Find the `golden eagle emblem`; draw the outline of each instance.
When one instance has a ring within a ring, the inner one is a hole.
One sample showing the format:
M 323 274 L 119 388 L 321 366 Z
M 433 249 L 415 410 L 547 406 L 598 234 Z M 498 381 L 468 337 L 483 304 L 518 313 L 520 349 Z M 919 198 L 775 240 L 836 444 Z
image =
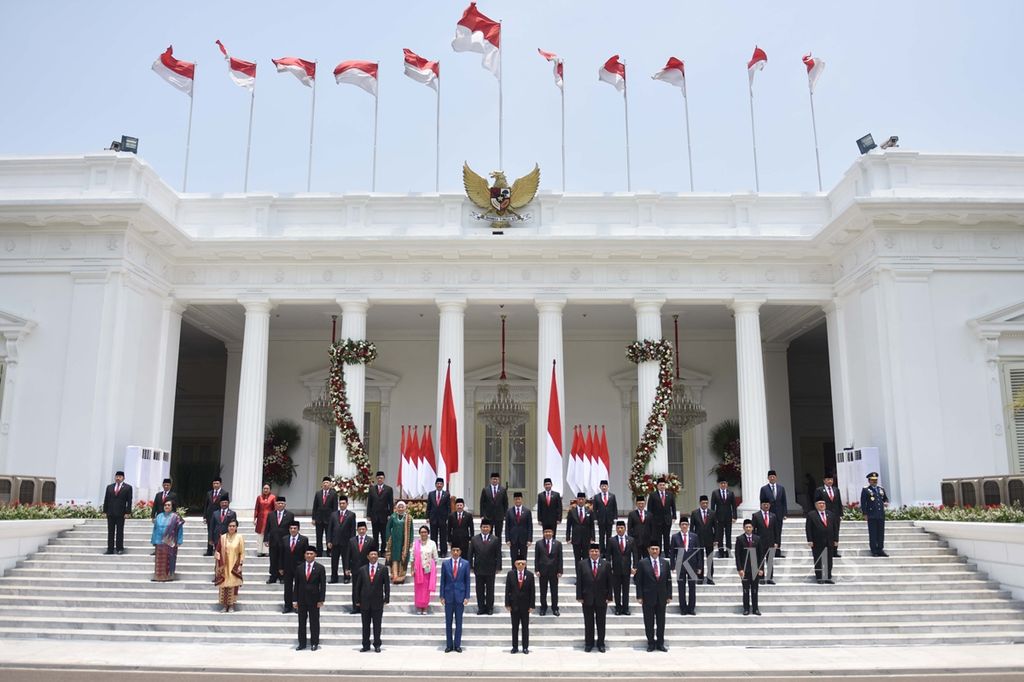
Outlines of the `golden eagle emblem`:
M 527 174 L 517 179 L 509 186 L 503 171 L 495 171 L 489 174 L 494 183 L 488 187 L 488 181 L 470 168 L 468 163 L 464 163 L 463 176 L 465 191 L 472 202 L 486 212 L 482 214 L 475 214 L 475 218 L 491 221 L 492 227 L 507 227 L 511 222 L 528 220 L 530 216 L 520 214 L 517 210 L 527 206 L 535 197 L 539 187 L 540 173 L 539 164 Z

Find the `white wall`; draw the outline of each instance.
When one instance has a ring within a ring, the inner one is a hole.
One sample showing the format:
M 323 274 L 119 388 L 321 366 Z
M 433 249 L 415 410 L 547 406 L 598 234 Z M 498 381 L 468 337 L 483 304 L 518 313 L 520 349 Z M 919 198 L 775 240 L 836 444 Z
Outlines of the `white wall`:
M 947 541 L 949 545 L 991 579 L 999 582 L 1002 588 L 1010 591 L 1014 599 L 1024 600 L 1024 527 L 1018 524 L 996 523 L 970 523 L 935 521 L 915 521 L 914 525 L 934 534 Z

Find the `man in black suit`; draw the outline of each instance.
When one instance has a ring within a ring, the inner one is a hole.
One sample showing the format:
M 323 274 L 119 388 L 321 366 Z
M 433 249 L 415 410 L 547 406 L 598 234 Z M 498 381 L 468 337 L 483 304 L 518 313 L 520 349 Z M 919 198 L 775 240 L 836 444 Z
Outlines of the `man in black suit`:
M 338 499 L 338 510 L 332 514 L 328 525 L 327 546 L 331 556 L 331 577 L 329 581 L 333 584 L 339 582 L 338 566 L 340 560 L 343 570 L 345 583 L 350 583 L 349 553 L 348 555 L 349 541 L 356 533 L 356 515 L 347 509 L 348 497 L 342 494 Z
M 132 487 L 124 482 L 125 476 L 123 471 L 116 471 L 114 482 L 106 487 L 102 509 L 107 519 L 107 548 L 105 554 L 124 554 L 124 524 L 126 519 L 130 517 L 132 505 Z
M 696 584 L 703 579 L 704 567 L 704 550 L 697 535 L 689 531 L 689 520 L 685 515 L 681 515 L 679 523 L 679 531 L 672 536 L 671 543 L 671 553 L 669 559 L 672 567 L 676 572 L 677 587 L 680 595 L 680 615 L 695 615 Z
M 598 541 L 602 548 L 602 555 L 608 558 L 605 554 L 612 531 L 613 526 L 618 517 L 617 501 L 613 493 L 608 492 L 609 486 L 607 480 L 600 480 L 600 492 L 594 495 L 592 499 L 592 508 L 598 532 Z
M 834 584 L 832 577 L 832 551 L 838 543 L 838 534 L 834 514 L 826 509 L 826 500 L 818 500 L 815 505 L 816 509 L 808 513 L 805 525 L 805 533 L 807 542 L 811 549 L 815 575 L 818 584 Z
M 322 489 L 314 494 L 311 515 L 315 524 L 316 538 L 316 548 L 317 556 L 324 556 L 323 548 L 324 536 L 328 531 L 331 517 L 338 508 L 338 498 L 331 477 L 325 475 L 322 480 Z M 328 543 L 331 541 L 328 534 Z
M 642 607 L 645 630 L 648 644 L 647 651 L 652 652 L 656 649 L 660 651 L 667 652 L 664 640 L 665 619 L 667 606 L 672 600 L 672 585 L 670 568 L 671 564 L 660 556 L 660 549 L 657 544 L 653 544 L 648 548 L 649 556 L 638 564 L 636 576 L 637 598 Z
M 585 652 L 591 652 L 595 645 L 600 653 L 605 653 L 605 629 L 607 605 L 613 601 L 611 568 L 606 560 L 600 558 L 600 547 L 596 542 L 589 545 L 589 558 L 582 559 L 577 565 L 576 597 L 582 606 L 585 625 Z
M 767 475 L 768 483 L 760 488 L 760 502 L 770 502 L 770 511 L 775 514 L 778 519 L 778 535 L 779 543 L 776 554 L 777 559 L 786 557 L 781 548 L 782 530 L 783 523 L 788 511 L 787 497 L 785 489 L 781 484 L 777 483 L 777 475 L 775 470 L 769 470 Z
M 377 547 L 381 548 L 386 546 L 385 531 L 388 518 L 394 510 L 394 493 L 392 488 L 385 484 L 385 476 L 383 471 L 376 471 L 376 484 L 370 486 L 367 497 L 367 506 L 366 513 L 372 524 L 373 538 Z
M 534 547 L 534 574 L 540 579 L 541 616 L 547 615 L 548 605 L 548 592 L 550 588 L 552 612 L 556 616 L 560 616 L 558 604 L 558 583 L 563 572 L 563 554 L 562 543 L 554 538 L 554 529 L 549 527 L 543 529 L 543 538 L 537 541 Z
M 721 477 L 718 482 L 719 488 L 711 495 L 710 507 L 715 517 L 717 536 L 717 542 L 719 550 L 719 557 L 724 557 L 728 555 L 732 540 L 731 535 L 732 525 L 737 519 L 737 506 L 735 494 L 728 489 L 728 481 Z
M 674 493 L 667 491 L 667 481 L 662 477 L 657 483 L 657 489 L 649 495 L 648 504 L 653 520 L 653 533 L 651 542 L 667 550 L 674 520 L 677 516 Z
M 706 563 L 703 584 L 713 585 L 715 547 L 717 543 L 717 522 L 716 518 L 709 509 L 709 497 L 705 495 L 700 495 L 698 508 L 691 512 L 690 521 L 690 530 L 697 535 L 700 543 L 704 550 Z
M 367 533 L 367 526 L 365 521 L 358 521 L 356 528 L 356 535 L 348 541 L 346 576 L 346 581 L 358 574 L 360 570 L 369 563 L 369 553 L 378 549 L 375 542 Z M 356 591 L 353 583 L 352 598 L 352 613 L 356 613 Z
M 384 606 L 390 602 L 390 582 L 387 569 L 378 565 L 378 552 L 372 548 L 368 554 L 368 564 L 359 569 L 353 583 L 353 592 L 355 600 L 355 608 L 361 613 L 362 625 L 362 653 L 370 650 L 371 641 L 370 636 L 372 623 L 373 633 L 372 643 L 375 652 L 381 652 L 381 629 Z
M 559 492 L 552 490 L 552 480 L 549 478 L 545 478 L 543 483 L 544 491 L 538 494 L 537 502 L 538 518 L 543 528 L 552 528 L 557 536 L 557 527 L 561 521 L 563 513 L 562 499 Z
M 164 478 L 162 484 L 162 490 L 154 496 L 151 518 L 155 518 L 160 513 L 164 511 L 164 503 L 169 500 L 172 504 L 172 511 L 177 511 L 179 500 L 178 494 L 172 490 L 172 479 Z
M 835 522 L 835 531 L 837 540 L 837 544 L 832 548 L 832 557 L 837 558 L 841 557 L 838 550 L 838 539 L 843 511 L 843 504 L 839 489 L 835 487 L 833 474 L 827 472 L 823 478 L 823 485 L 815 490 L 812 500 L 815 504 L 818 500 L 824 500 L 826 505 L 826 510 L 832 512 Z
M 587 549 L 594 540 L 593 516 L 591 512 L 586 509 L 586 495 L 582 492 L 578 492 L 575 505 L 569 512 L 567 518 L 566 541 L 572 544 L 574 555 L 574 565 L 578 565 L 583 560 L 587 553 Z
M 219 497 L 220 509 L 214 512 L 211 517 L 211 527 L 215 545 L 218 543 L 221 536 L 227 533 L 228 524 L 232 521 L 237 521 L 237 514 L 229 508 L 230 500 L 230 496 L 226 493 Z
M 516 491 L 513 496 L 514 505 L 506 513 L 505 539 L 510 551 L 510 560 L 513 565 L 518 558 L 526 559 L 528 547 L 533 540 L 533 524 L 531 511 L 523 505 L 523 493 Z
M 310 549 L 308 538 L 300 533 L 300 522 L 294 518 L 289 525 L 288 535 L 280 544 L 278 550 L 279 554 L 278 563 L 279 567 L 278 572 L 279 578 L 284 587 L 283 593 L 283 606 L 282 613 L 291 613 L 297 597 L 293 593 L 295 578 L 296 567 L 303 562 L 306 556 L 306 551 Z M 304 641 L 304 635 L 300 635 L 300 642 Z
M 311 650 L 316 652 L 319 648 L 320 611 L 326 599 L 326 573 L 324 567 L 316 561 L 316 550 L 308 546 L 308 542 L 304 554 L 304 562 L 298 564 L 294 570 L 293 587 L 294 601 L 290 606 L 298 611 L 298 645 L 295 650 L 304 650 L 306 646 L 306 623 L 308 619 L 309 625 Z
M 266 534 L 268 541 L 270 558 L 269 565 L 269 577 L 266 584 L 276 583 L 279 577 L 280 545 L 288 534 L 290 525 L 295 519 L 294 514 L 286 509 L 286 499 L 283 495 L 276 498 L 275 509 L 268 514 L 267 519 Z
M 748 519 L 743 522 L 744 533 L 737 536 L 734 549 L 736 569 L 741 580 L 743 595 L 743 615 L 750 615 L 752 609 L 754 615 L 761 616 L 758 606 L 758 589 L 759 579 L 764 573 L 762 566 L 764 557 L 761 550 L 762 546 L 758 537 L 753 534 L 753 523 Z
M 451 512 L 451 497 L 449 492 L 444 489 L 444 478 L 437 477 L 435 483 L 435 490 L 427 496 L 427 515 L 430 531 L 430 537 L 437 545 L 439 556 L 443 558 L 447 557 L 449 532 L 448 531 L 448 519 Z
M 478 615 L 493 615 L 495 576 L 501 568 L 501 540 L 491 532 L 492 526 L 490 519 L 485 518 L 480 521 L 481 532 L 472 538 L 469 545 L 469 553 L 468 560 L 475 576 L 476 592 L 478 607 Z
M 615 605 L 615 615 L 630 615 L 629 604 L 630 582 L 636 571 L 636 565 L 638 561 L 636 541 L 626 533 L 626 523 L 621 520 L 616 520 L 616 534 L 609 539 L 606 549 L 606 555 L 612 570 L 612 580 Z
M 493 471 L 490 475 L 490 484 L 481 489 L 479 511 L 481 517 L 490 519 L 494 525 L 494 532 L 500 539 L 502 532 L 502 527 L 509 504 L 507 492 L 507 488 L 502 487 L 500 483 L 500 475 Z
M 465 511 L 464 498 L 457 498 L 455 504 L 455 511 L 449 515 L 448 520 L 449 541 L 452 546 L 459 546 L 463 558 L 468 557 L 470 540 L 474 534 L 474 519 L 472 514 Z
M 635 542 L 637 561 L 645 556 L 647 552 L 647 547 L 651 544 L 654 531 L 654 522 L 650 512 L 646 508 L 646 498 L 641 495 L 636 497 L 636 509 L 630 512 L 627 517 L 627 533 Z
M 775 585 L 774 576 L 774 558 L 778 550 L 781 539 L 781 526 L 776 515 L 771 512 L 769 503 L 764 500 L 761 504 L 761 511 L 753 514 L 751 519 L 754 527 L 754 534 L 760 538 L 762 554 L 765 558 L 765 578 L 759 582 Z
M 228 492 L 222 488 L 222 479 L 219 477 L 215 477 L 212 482 L 210 491 L 206 494 L 204 506 L 204 523 L 206 523 L 208 531 L 208 543 L 205 556 L 213 556 L 213 550 L 216 540 L 213 536 L 214 532 L 210 522 L 213 515 L 220 507 L 220 495 L 228 495 Z
M 520 626 L 522 630 L 523 654 L 529 654 L 529 616 L 535 607 L 536 595 L 536 587 L 533 574 L 526 569 L 526 561 L 525 556 L 514 561 L 514 567 L 507 573 L 505 589 L 505 606 L 511 615 L 512 637 L 512 646 L 511 653 L 518 653 L 518 638 Z

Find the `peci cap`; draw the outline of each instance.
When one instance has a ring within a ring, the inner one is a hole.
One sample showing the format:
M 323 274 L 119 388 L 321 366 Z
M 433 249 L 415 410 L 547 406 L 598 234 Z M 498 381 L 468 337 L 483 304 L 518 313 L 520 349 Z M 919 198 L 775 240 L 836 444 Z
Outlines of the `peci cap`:
M 513 493 L 513 498 L 522 498 L 523 496 L 522 492 L 518 491 L 517 491 Z
M 493 473 L 490 473 L 490 478 L 500 478 L 500 477 L 499 473 L 495 472 L 491 472 Z
M 586 494 L 583 492 L 578 492 L 576 497 L 578 498 L 576 499 L 586 499 Z
M 339 503 L 342 501 L 348 501 L 348 499 L 347 495 L 340 495 L 338 498 Z
M 637 495 L 636 497 L 636 501 L 638 502 L 643 501 L 645 502 L 646 501 L 646 497 L 643 495 Z
M 289 527 L 293 526 L 297 528 L 301 526 L 300 522 L 298 519 L 294 519 L 289 523 Z
M 625 526 L 626 524 L 626 522 L 622 520 L 617 520 L 616 522 L 616 526 Z
M 322 482 L 328 482 L 332 480 L 330 476 L 325 476 L 322 478 Z
M 439 482 L 443 483 L 444 481 L 445 480 L 441 477 L 438 477 L 435 479 L 435 483 Z
M 172 483 L 172 479 L 168 478 L 164 478 L 163 481 L 163 483 L 167 483 L 168 484 Z
M 115 476 L 119 476 L 123 477 L 125 476 L 124 471 L 119 470 L 115 472 Z
M 698 501 L 708 501 L 709 499 L 707 495 L 701 495 Z
M 589 548 L 591 550 L 600 550 L 602 546 L 598 543 L 590 543 Z
M 599 483 L 599 485 L 608 485 L 608 480 L 601 480 Z
M 774 469 L 770 469 L 767 473 L 767 476 L 770 476 L 777 475 L 776 471 Z
M 377 471 L 375 475 L 375 476 L 380 477 L 386 476 L 385 475 L 383 471 Z
M 544 478 L 543 483 L 552 483 L 552 480 L 553 479 L 545 477 L 547 478 Z
M 489 526 L 493 526 L 493 525 L 490 519 L 486 518 L 482 518 L 480 521 L 480 525 L 481 527 L 485 525 Z
M 212 482 L 215 482 L 222 483 L 222 478 L 220 477 L 216 477 L 212 479 Z
M 464 499 L 460 497 L 455 500 L 456 504 L 464 504 Z
M 276 502 L 286 502 L 286 498 L 283 496 L 277 496 L 276 498 Z
M 366 528 L 367 526 L 366 522 L 364 521 L 358 521 L 356 525 L 357 528 Z
M 220 503 L 221 502 L 229 502 L 230 500 L 230 494 L 226 492 L 219 498 Z

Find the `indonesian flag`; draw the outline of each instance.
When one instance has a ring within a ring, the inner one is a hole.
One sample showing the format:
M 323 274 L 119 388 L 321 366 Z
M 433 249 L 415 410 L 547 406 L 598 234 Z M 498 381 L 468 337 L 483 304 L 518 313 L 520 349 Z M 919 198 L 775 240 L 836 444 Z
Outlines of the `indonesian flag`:
M 408 49 L 404 47 L 405 75 L 418 82 L 426 85 L 436 90 L 438 89 L 439 71 L 439 62 L 429 61 Z
M 432 443 L 432 437 L 429 426 L 425 425 L 420 450 L 421 457 L 419 471 L 419 495 L 425 494 L 434 489 L 434 484 L 437 477 L 436 468 L 436 461 L 435 454 Z
M 602 424 L 600 442 L 598 446 L 598 451 L 600 466 L 600 473 L 599 480 L 608 480 L 610 472 L 610 454 L 608 448 L 607 440 L 604 426 Z
M 538 53 L 548 61 L 553 63 L 553 69 L 555 84 L 559 89 L 563 89 L 563 64 L 564 60 L 556 54 L 544 51 L 538 48 Z
M 295 76 L 304 85 L 308 87 L 313 87 L 315 78 L 316 67 L 316 63 L 308 61 L 295 57 L 284 57 L 271 60 L 275 65 L 279 73 L 288 72 Z
M 599 470 L 599 457 L 590 426 L 588 426 L 585 448 L 588 467 L 589 481 L 588 496 L 595 494 L 599 489 L 599 482 L 601 478 Z M 594 430 L 596 433 L 596 426 Z
M 406 460 L 406 453 L 407 443 L 405 427 L 403 424 L 401 427 L 400 450 L 400 460 L 399 464 L 396 484 L 399 489 L 403 488 L 404 471 L 407 467 Z
M 410 435 L 407 440 L 407 453 L 409 465 L 404 480 L 404 487 L 406 494 L 410 497 L 417 497 L 420 493 L 419 470 L 421 457 L 418 427 L 410 427 Z
M 625 89 L 626 83 L 626 71 L 625 64 L 619 61 L 619 55 L 614 55 L 599 69 L 599 80 L 609 83 L 619 91 L 621 92 Z
M 235 58 L 230 56 L 222 42 L 217 39 L 216 44 L 224 56 L 229 68 L 229 75 L 234 82 L 239 86 L 252 91 L 254 88 L 256 72 L 256 63 L 250 62 Z
M 580 465 L 578 457 L 579 445 L 579 426 L 573 426 L 573 438 L 570 450 L 566 474 L 566 483 L 574 495 L 579 491 L 579 481 Z
M 756 46 L 751 59 L 748 63 L 748 73 L 749 85 L 752 90 L 752 85 L 754 78 L 755 72 L 763 69 L 767 61 L 767 55 L 763 50 Z
M 348 83 L 361 88 L 376 97 L 378 81 L 378 63 L 358 60 L 340 62 L 334 70 L 334 74 L 337 84 Z
M 686 96 L 686 90 L 684 62 L 676 57 L 670 57 L 663 69 L 652 75 L 652 79 L 661 81 L 680 88 L 684 97 Z
M 549 397 L 545 466 L 546 476 L 551 478 L 553 490 L 559 491 L 563 489 L 562 466 L 562 444 L 563 440 L 555 367 L 552 367 L 550 399 Z
M 152 69 L 164 80 L 177 89 L 185 93 L 191 97 L 193 90 L 195 64 L 175 59 L 173 55 L 173 46 L 169 46 L 152 65 Z
M 819 58 L 813 58 L 809 52 L 807 55 L 803 56 L 802 60 L 806 67 L 807 71 L 810 91 L 813 93 L 817 81 L 825 67 L 825 61 Z
M 441 427 L 439 439 L 440 459 L 438 473 L 448 483 L 451 475 L 458 472 L 459 468 L 458 435 L 457 415 L 456 415 L 451 385 L 451 371 L 449 362 L 445 379 L 441 420 Z
M 471 2 L 457 23 L 455 37 L 452 42 L 453 50 L 457 52 L 477 52 L 483 54 L 482 66 L 500 79 L 500 23 L 496 22 L 479 12 L 475 2 Z

